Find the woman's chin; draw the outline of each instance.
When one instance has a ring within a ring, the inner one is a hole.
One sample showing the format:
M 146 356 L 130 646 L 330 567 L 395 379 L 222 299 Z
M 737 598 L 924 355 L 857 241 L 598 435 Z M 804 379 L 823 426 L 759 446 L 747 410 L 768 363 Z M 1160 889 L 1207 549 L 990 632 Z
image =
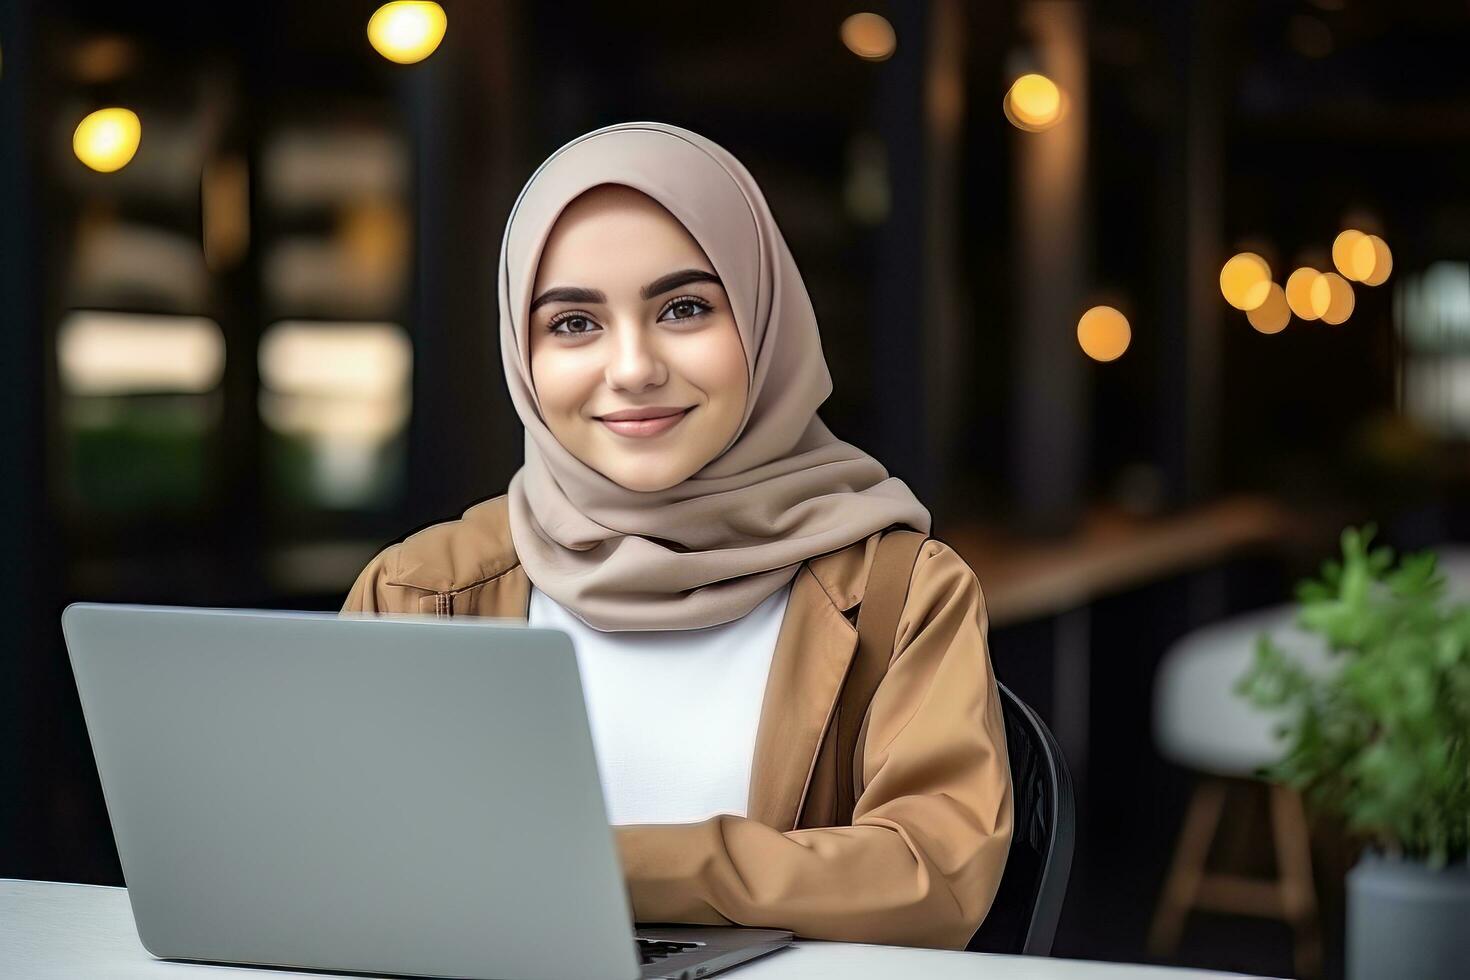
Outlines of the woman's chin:
M 616 472 L 608 477 L 628 489 L 639 492 L 654 492 L 664 490 L 677 485 L 686 478 L 683 474 L 665 476 L 657 473 L 650 473 L 644 468 L 630 472 Z
M 677 467 L 656 464 L 647 459 L 626 459 L 595 467 L 607 478 L 630 490 L 642 492 L 654 492 L 670 488 L 684 481 L 697 468 Z

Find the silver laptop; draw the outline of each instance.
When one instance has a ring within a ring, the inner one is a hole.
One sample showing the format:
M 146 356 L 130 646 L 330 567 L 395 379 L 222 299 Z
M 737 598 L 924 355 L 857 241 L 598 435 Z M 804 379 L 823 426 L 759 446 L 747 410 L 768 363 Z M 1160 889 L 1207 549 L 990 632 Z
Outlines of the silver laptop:
M 705 976 L 786 945 L 792 934 L 777 930 L 681 927 L 635 929 L 601 791 L 576 661 L 568 634 L 511 620 L 437 619 L 195 609 L 77 603 L 61 619 L 140 938 L 147 950 L 162 958 L 385 974 L 518 980 Z

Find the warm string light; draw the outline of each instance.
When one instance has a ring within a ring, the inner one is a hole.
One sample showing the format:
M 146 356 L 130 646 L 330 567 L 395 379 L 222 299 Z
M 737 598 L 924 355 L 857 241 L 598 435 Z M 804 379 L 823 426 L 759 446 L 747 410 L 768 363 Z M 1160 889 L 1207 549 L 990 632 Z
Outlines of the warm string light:
M 85 117 L 76 128 L 73 138 L 74 153 L 80 161 L 93 170 L 104 173 L 115 172 L 128 164 L 137 152 L 141 138 L 141 123 L 136 113 L 126 108 L 111 107 L 94 111 Z
M 868 61 L 884 61 L 891 57 L 896 49 L 896 33 L 890 22 L 879 14 L 868 12 L 851 14 L 841 24 L 839 34 L 843 44 L 855 55 Z
M 1320 320 L 1327 325 L 1340 325 L 1350 318 L 1356 306 L 1356 294 L 1349 280 L 1372 286 L 1380 285 L 1388 279 L 1393 267 L 1392 254 L 1382 237 L 1347 228 L 1334 239 L 1331 251 L 1332 263 L 1337 271 L 1323 271 L 1307 266 L 1298 268 L 1287 278 L 1284 288 L 1271 281 L 1269 267 L 1259 255 L 1246 251 L 1233 256 L 1222 267 L 1220 278 L 1221 292 L 1230 305 L 1247 313 L 1247 320 L 1254 329 L 1265 334 L 1278 333 L 1285 329 L 1293 315 L 1304 321 Z
M 1065 96 L 1055 82 L 1046 76 L 1038 73 L 1028 73 L 1016 78 L 1003 99 L 1003 110 L 1007 118 L 1014 126 L 1028 132 L 1040 132 L 1053 127 L 1062 119 L 1065 107 Z
M 1113 306 L 1099 305 L 1091 308 L 1082 315 L 1077 325 L 1077 336 L 1079 344 L 1086 355 L 1096 361 L 1105 362 L 1116 360 L 1126 351 L 1131 341 L 1131 327 L 1126 317 Z
M 1355 250 L 1355 254 L 1360 253 L 1365 245 L 1372 249 L 1373 255 L 1373 270 L 1370 274 L 1363 277 L 1361 281 L 1367 286 L 1378 286 L 1386 282 L 1392 272 L 1393 264 L 1392 254 L 1385 242 L 1377 236 L 1369 235 L 1365 243 L 1360 243 Z M 1361 267 L 1361 259 L 1357 264 Z
M 1374 259 L 1371 245 L 1366 253 L 1367 265 L 1360 265 L 1361 259 L 1357 247 L 1369 237 L 1357 229 L 1348 229 L 1341 232 L 1334 240 L 1331 251 L 1333 264 L 1342 275 L 1351 280 L 1360 281 L 1373 271 Z
M 1278 283 L 1270 282 L 1267 298 L 1261 305 L 1247 312 L 1247 319 L 1253 328 L 1264 334 L 1273 334 L 1281 332 L 1289 323 L 1291 311 L 1288 305 L 1284 289 Z
M 1295 270 L 1288 279 L 1285 288 L 1285 295 L 1291 312 L 1302 320 L 1309 321 L 1319 319 L 1330 303 L 1331 290 L 1319 271 L 1308 267 L 1302 267 Z
M 1382 238 L 1353 229 L 1348 229 L 1339 234 L 1334 242 L 1332 250 L 1333 262 L 1337 269 L 1346 279 L 1360 282 L 1372 286 L 1380 285 L 1387 280 L 1392 270 L 1393 262 L 1391 252 Z
M 1258 254 L 1251 252 L 1243 252 L 1231 257 L 1223 266 L 1220 275 L 1220 286 L 1223 296 L 1230 305 L 1242 311 L 1251 311 L 1265 303 L 1270 293 L 1271 281 L 1271 271 L 1267 262 Z
M 367 36 L 373 48 L 385 58 L 399 64 L 410 64 L 419 62 L 430 56 L 439 47 L 447 28 L 447 17 L 441 5 L 427 0 L 395 0 L 378 8 L 370 18 L 367 28 Z
M 1345 279 L 1333 272 L 1329 272 L 1321 274 L 1321 281 L 1326 283 L 1328 290 L 1328 303 L 1321 309 L 1320 316 L 1324 323 L 1331 325 L 1339 325 L 1347 320 L 1355 307 L 1355 296 L 1351 287 Z M 1314 309 L 1316 306 L 1316 290 L 1314 286 Z

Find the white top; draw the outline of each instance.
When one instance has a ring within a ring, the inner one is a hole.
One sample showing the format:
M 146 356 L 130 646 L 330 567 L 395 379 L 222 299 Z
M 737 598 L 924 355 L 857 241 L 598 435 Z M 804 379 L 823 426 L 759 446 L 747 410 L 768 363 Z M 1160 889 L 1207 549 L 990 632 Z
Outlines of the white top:
M 529 626 L 562 629 L 571 636 L 578 662 L 610 824 L 691 823 L 721 813 L 745 816 L 756 735 L 768 674 L 792 586 L 786 585 L 736 621 L 699 629 L 605 632 L 594 629 L 533 585 L 529 605 Z
M 32 980 L 73 980 L 78 977 L 105 977 L 111 980 L 219 980 L 224 977 L 272 980 L 309 977 L 322 980 L 334 973 L 255 969 L 154 959 L 139 943 L 126 889 L 94 886 L 0 879 L 0 976 Z M 1004 956 L 913 948 L 799 941 L 794 948 L 765 956 L 721 974 L 721 980 L 785 980 L 789 978 L 834 977 L 857 980 L 912 976 L 935 980 L 1199 980 L 1223 980 L 1220 973 L 1114 963 L 1108 964 L 1030 956 Z

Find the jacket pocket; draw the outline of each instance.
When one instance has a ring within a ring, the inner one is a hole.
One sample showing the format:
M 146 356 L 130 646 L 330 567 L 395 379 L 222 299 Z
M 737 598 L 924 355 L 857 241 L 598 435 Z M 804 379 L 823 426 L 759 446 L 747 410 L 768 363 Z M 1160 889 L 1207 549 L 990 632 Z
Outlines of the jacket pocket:
M 425 615 L 442 617 L 487 615 L 481 607 L 484 599 L 486 582 L 479 582 L 460 590 L 445 592 L 431 592 L 419 597 L 419 612 Z
M 446 617 L 454 615 L 454 593 L 440 592 L 432 592 L 419 597 L 419 613 L 423 615 Z

